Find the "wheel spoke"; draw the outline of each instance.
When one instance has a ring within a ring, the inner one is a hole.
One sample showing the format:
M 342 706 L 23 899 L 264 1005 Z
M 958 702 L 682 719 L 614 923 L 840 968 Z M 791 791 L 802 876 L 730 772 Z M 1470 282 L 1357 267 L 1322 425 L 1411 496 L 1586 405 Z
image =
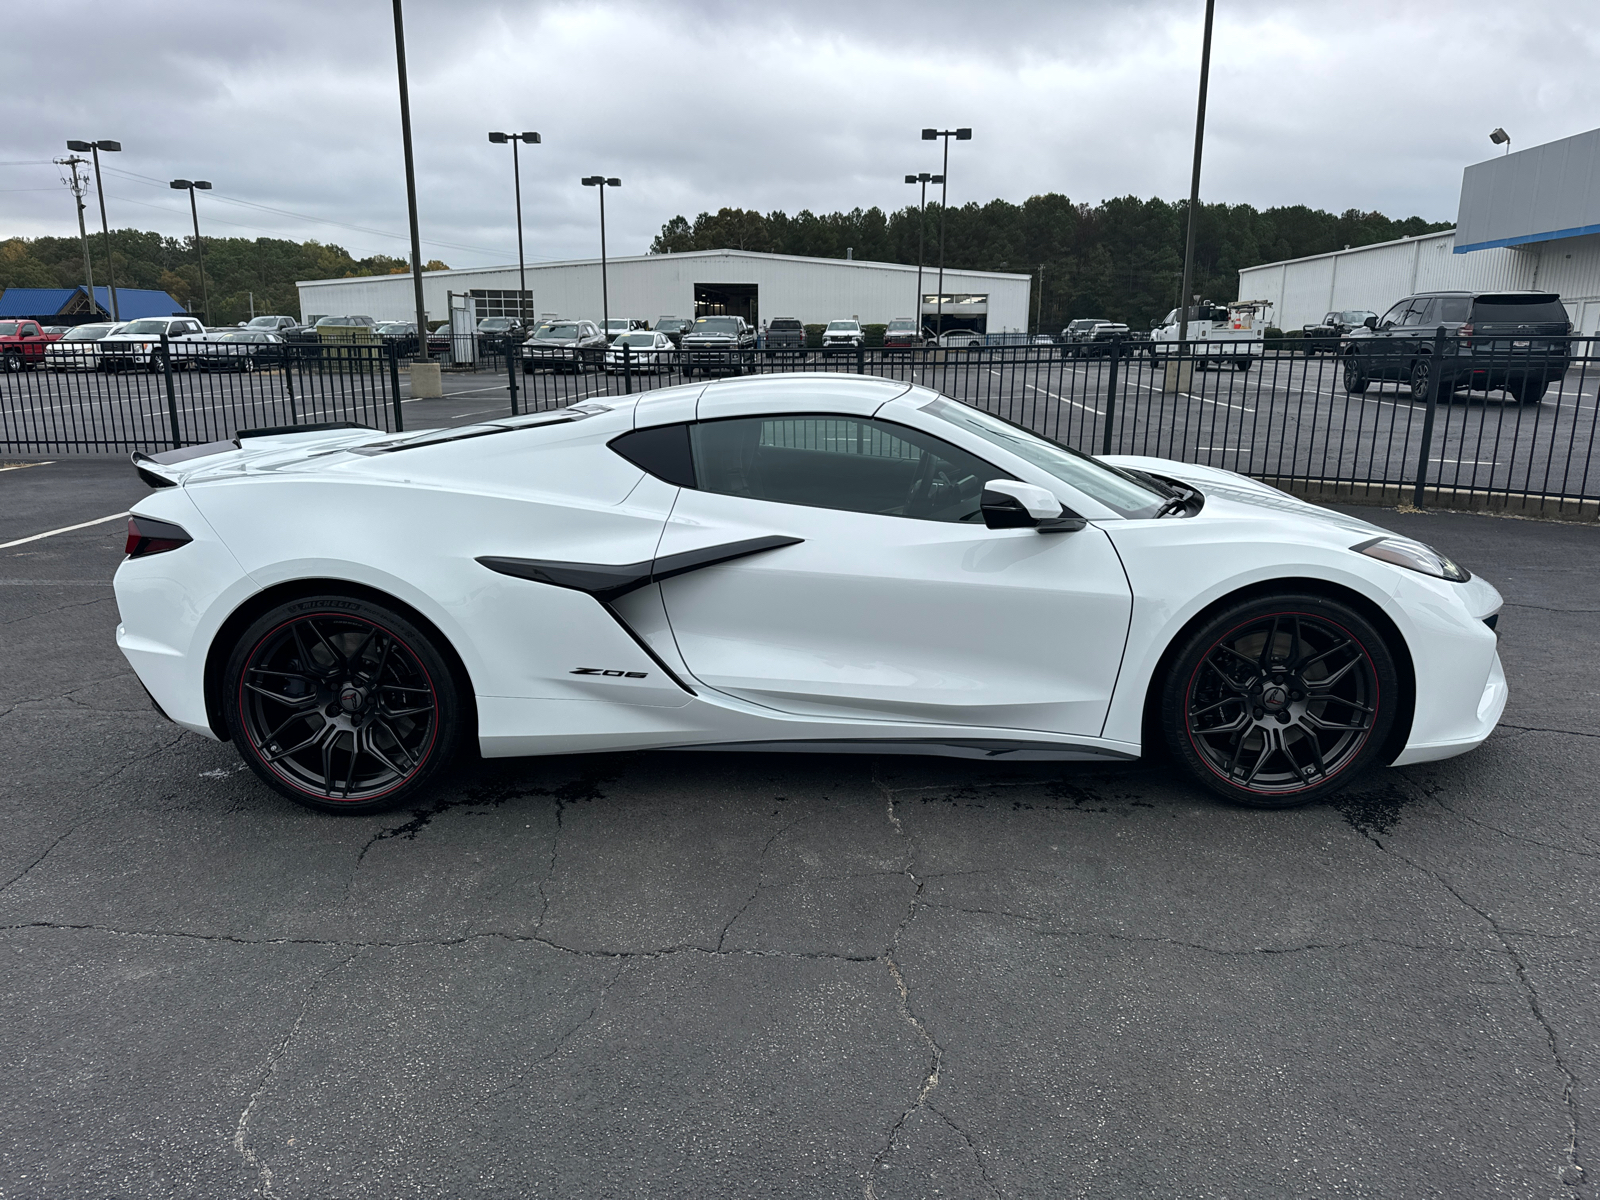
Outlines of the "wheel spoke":
M 1223 682 L 1224 686 L 1237 693 L 1244 694 L 1248 689 L 1237 682 L 1211 660 L 1207 658 L 1203 664 L 1208 668 Z
M 310 618 L 305 618 L 304 622 L 315 634 L 323 646 L 334 659 L 334 663 L 329 671 L 336 671 L 341 663 L 348 672 L 349 664 L 348 658 L 336 649 L 318 627 L 314 624 Z
M 1246 665 L 1253 671 L 1259 671 L 1260 665 L 1257 661 L 1242 653 L 1226 642 L 1221 642 L 1214 649 L 1229 653 Z
M 1352 639 L 1347 638 L 1342 641 L 1312 657 L 1297 666 L 1296 670 L 1301 673 L 1314 664 L 1343 648 L 1352 644 Z
M 1274 731 L 1267 727 L 1258 727 L 1262 735 L 1263 743 L 1261 751 L 1247 775 L 1243 779 L 1242 784 L 1248 786 L 1253 781 L 1275 749 L 1276 736 Z
M 1199 709 L 1192 709 L 1189 715 L 1191 720 L 1229 704 L 1238 703 L 1245 703 L 1240 696 L 1230 696 Z
M 1272 653 L 1276 638 L 1280 618 L 1275 615 L 1272 619 L 1271 627 L 1266 637 L 1257 666 L 1264 673 L 1270 669 Z
M 1367 723 L 1349 724 L 1329 722 L 1307 711 L 1301 718 L 1302 723 L 1313 729 L 1323 731 L 1365 731 L 1368 727 Z
M 374 726 L 369 724 L 362 732 L 365 751 L 384 765 L 397 777 L 403 777 L 407 772 L 392 761 L 377 744 L 377 740 L 374 734 Z
M 270 745 L 278 741 L 281 733 L 296 721 L 308 719 L 312 714 L 304 712 L 294 712 L 285 721 L 265 737 L 263 745 Z M 320 732 L 321 726 L 317 728 Z
M 403 742 L 388 721 L 380 717 L 374 719 L 374 724 L 381 726 L 395 744 L 395 748 L 403 757 L 406 763 L 405 774 L 415 769 L 417 762 L 416 758 L 407 750 Z
M 276 702 L 286 705 L 297 707 L 304 707 L 315 702 L 316 696 L 314 692 L 298 697 L 287 696 L 282 693 L 269 690 L 252 683 L 245 681 L 243 685 L 246 689 L 264 696 Z
M 295 753 L 313 746 L 333 727 L 331 722 L 326 722 L 303 741 L 293 746 L 281 750 L 265 759 L 268 764 L 273 764 Z
M 1306 729 L 1306 739 L 1310 745 L 1316 770 L 1325 779 L 1328 774 L 1328 770 L 1322 755 L 1319 738 L 1314 730 Z
M 321 751 L 324 786 L 324 791 L 331 796 L 334 790 L 332 759 L 333 751 L 339 739 L 341 731 L 335 726 L 330 725 L 324 729 L 332 729 L 331 736 L 324 737 L 320 746 Z
M 1331 671 L 1329 675 L 1321 680 L 1309 681 L 1307 685 L 1309 689 L 1319 692 L 1324 691 L 1331 687 L 1362 662 L 1363 657 L 1359 654 L 1335 670 Z

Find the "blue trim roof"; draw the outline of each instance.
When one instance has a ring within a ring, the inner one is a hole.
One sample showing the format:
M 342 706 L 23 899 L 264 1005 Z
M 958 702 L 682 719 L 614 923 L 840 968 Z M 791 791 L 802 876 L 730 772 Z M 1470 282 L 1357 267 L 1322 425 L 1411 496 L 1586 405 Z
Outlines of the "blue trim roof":
M 81 285 L 75 288 L 7 288 L 0 295 L 0 317 L 46 317 L 60 313 L 74 298 L 83 294 L 87 290 Z M 178 314 L 186 311 L 178 301 L 163 290 L 118 287 L 117 292 L 119 317 L 124 320 Z M 110 313 L 109 287 L 95 286 L 95 303 L 103 312 Z
M 1546 232 L 1523 235 L 1492 240 L 1466 245 L 1455 245 L 1452 252 L 1458 254 L 1484 249 L 1519 245 L 1600 233 L 1600 224 L 1591 224 L 1584 226 Z

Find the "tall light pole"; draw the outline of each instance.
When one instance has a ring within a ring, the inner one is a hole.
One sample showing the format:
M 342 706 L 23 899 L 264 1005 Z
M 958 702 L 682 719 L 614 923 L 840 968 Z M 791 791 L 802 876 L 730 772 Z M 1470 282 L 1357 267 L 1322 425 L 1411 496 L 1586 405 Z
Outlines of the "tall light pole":
M 101 150 L 108 152 L 120 152 L 122 148 L 120 142 L 102 139 L 94 142 L 71 140 L 66 142 L 67 149 L 79 153 L 86 151 L 92 152 L 95 171 L 97 192 L 102 219 L 103 235 L 107 260 L 108 284 L 112 320 L 119 321 L 120 317 L 114 274 L 114 265 L 107 221 L 101 172 L 98 155 Z
M 941 202 L 937 318 L 936 337 L 942 337 L 942 312 L 944 296 L 943 279 L 945 256 L 945 215 L 947 207 L 947 186 L 949 141 L 952 136 L 959 141 L 971 140 L 972 132 L 970 128 L 943 130 L 925 128 L 921 131 L 922 140 L 944 139 L 943 172 L 941 176 Z
M 212 190 L 212 184 L 208 181 L 192 181 L 184 179 L 177 179 L 170 182 L 169 187 L 174 190 L 187 190 L 190 198 L 195 242 L 198 255 L 205 324 L 209 326 L 211 322 L 211 312 L 209 307 L 208 290 L 205 280 L 203 246 L 199 232 L 195 190 Z
M 78 166 L 89 164 L 89 160 L 74 156 L 53 160 L 58 165 L 69 167 L 71 174 L 71 179 L 68 185 L 74 195 L 80 232 L 80 239 L 83 252 L 87 293 L 91 318 L 98 316 L 98 307 L 94 292 L 91 258 L 87 238 L 84 214 L 85 208 L 84 197 L 88 181 L 79 175 Z
M 401 0 L 393 0 L 393 8 L 400 108 L 412 257 L 412 268 L 418 339 L 417 359 L 425 364 L 428 360 L 428 338 L 423 293 L 419 226 L 417 213 L 416 192 Z
M 926 192 L 928 183 L 944 184 L 944 176 L 925 172 L 915 174 L 907 174 L 904 181 L 908 184 L 921 184 L 921 197 L 919 203 L 919 247 L 915 319 L 918 327 L 917 336 L 920 340 L 923 336 L 923 306 L 924 300 L 922 279 L 924 261 Z
M 519 143 L 540 144 L 542 140 L 538 132 L 507 133 L 501 132 L 488 132 L 488 138 L 491 143 L 500 144 L 510 143 L 513 148 L 513 156 L 517 233 L 519 253 L 519 319 L 525 331 L 528 323 L 526 311 L 527 297 L 523 241 L 522 211 L 520 197 L 520 171 L 518 159 Z
M 1206 0 L 1206 4 L 1191 187 L 1188 216 L 1188 224 L 1178 318 L 1179 326 L 1178 356 L 1180 363 L 1187 350 L 1190 296 L 1193 274 L 1193 265 L 1198 219 L 1199 195 L 1206 104 L 1213 22 L 1214 0 Z
M 1042 313 L 1043 279 L 1045 264 L 1041 263 L 1037 266 L 1039 277 L 1039 289 L 1036 304 L 1035 334 L 1042 334 Z
M 581 181 L 584 186 L 595 186 L 599 189 L 600 209 L 601 258 L 602 272 L 603 334 L 607 332 L 609 320 L 605 226 L 604 193 L 607 187 L 621 187 L 621 179 L 596 176 L 584 177 Z

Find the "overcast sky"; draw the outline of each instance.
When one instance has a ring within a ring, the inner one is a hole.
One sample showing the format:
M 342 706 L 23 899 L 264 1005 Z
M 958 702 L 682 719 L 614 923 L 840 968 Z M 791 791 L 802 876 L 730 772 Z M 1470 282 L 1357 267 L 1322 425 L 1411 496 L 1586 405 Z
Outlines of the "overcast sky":
M 624 187 L 607 195 L 608 249 L 641 254 L 665 220 L 727 205 L 794 211 L 901 206 L 915 197 L 903 174 L 939 168 L 937 145 L 918 140 L 921 126 L 972 126 L 973 141 L 952 146 L 950 203 L 1058 192 L 1091 204 L 1115 195 L 1184 197 L 1188 187 L 1204 0 L 864 3 L 837 2 L 476 3 L 409 0 L 406 29 L 424 255 L 460 267 L 516 260 L 510 148 L 488 144 L 487 130 L 539 130 L 545 142 L 522 153 L 524 217 L 529 260 L 590 256 L 598 251 L 596 191 L 579 186 L 582 174 L 620 175 Z M 68 138 L 121 140 L 124 153 L 104 157 L 111 224 L 187 234 L 187 198 L 165 186 L 175 175 L 212 180 L 216 192 L 200 199 L 203 233 L 334 241 L 358 255 L 408 252 L 391 6 L 384 0 L 231 2 L 81 0 L 51 34 L 36 25 L 0 45 L 9 111 L 0 136 L 0 237 L 75 233 L 73 207 L 53 164 Z M 1502 124 L 1518 149 L 1584 131 L 1600 112 L 1600 12 L 1570 1 L 1268 3 L 1219 0 L 1201 196 L 1210 201 L 1363 209 L 1454 221 L 1462 168 L 1498 152 L 1485 135 Z

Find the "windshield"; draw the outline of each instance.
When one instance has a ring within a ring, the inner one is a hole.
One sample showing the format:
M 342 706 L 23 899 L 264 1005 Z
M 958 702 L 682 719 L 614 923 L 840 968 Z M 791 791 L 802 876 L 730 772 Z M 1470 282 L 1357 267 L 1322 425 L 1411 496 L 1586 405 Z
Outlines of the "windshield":
M 637 348 L 648 348 L 654 346 L 654 335 L 649 333 L 634 333 L 619 338 L 615 344 L 619 346 L 625 346 Z
M 0 336 L 16 336 L 18 329 L 18 322 L 0 322 Z
M 167 322 L 162 319 L 143 319 L 128 323 L 120 332 L 125 334 L 146 335 L 158 335 L 167 331 Z
M 696 319 L 693 332 L 698 333 L 726 334 L 731 335 L 738 333 L 737 319 L 730 317 L 702 317 Z
M 859 330 L 859 326 L 857 322 L 853 321 L 840 320 L 830 322 L 827 328 L 830 331 L 843 331 L 854 332 Z
M 606 323 L 606 330 L 613 331 L 627 332 L 631 327 L 631 321 L 627 320 L 612 320 Z
M 113 325 L 88 325 L 76 327 L 63 336 L 62 340 L 98 340 L 110 332 Z
M 942 399 L 937 399 L 924 406 L 924 410 L 980 437 L 1060 479 L 1126 518 L 1152 517 L 1163 502 L 1163 497 L 1127 474 L 1076 451 L 998 418 L 966 406 Z
M 1340 323 L 1351 325 L 1361 325 L 1367 317 L 1376 315 L 1365 310 L 1348 310 L 1335 315 Z
M 510 329 L 514 322 L 509 318 L 487 318 L 480 321 L 478 327 L 480 331 L 502 331 Z
M 914 321 L 910 319 L 896 319 L 890 321 L 886 328 L 886 332 L 894 332 L 915 331 L 916 325 Z
M 575 324 L 564 324 L 550 325 L 546 324 L 538 329 L 536 337 L 542 339 L 575 339 L 579 337 L 579 327 Z
M 247 326 L 251 328 L 272 330 L 276 329 L 282 318 L 278 316 L 262 316 L 252 319 Z

